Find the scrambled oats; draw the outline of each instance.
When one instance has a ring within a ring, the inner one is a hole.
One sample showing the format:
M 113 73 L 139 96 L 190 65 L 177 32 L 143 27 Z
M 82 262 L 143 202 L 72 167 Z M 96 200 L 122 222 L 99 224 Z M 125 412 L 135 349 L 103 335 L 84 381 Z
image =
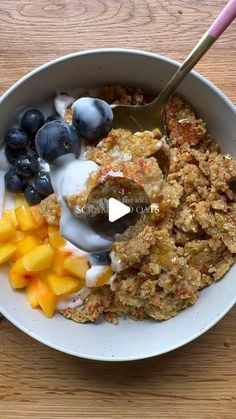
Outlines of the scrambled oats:
M 195 303 L 202 288 L 221 278 L 229 269 L 234 262 L 236 250 L 236 210 L 235 195 L 230 186 L 230 182 L 236 180 L 236 162 L 231 156 L 221 154 L 218 146 L 207 135 L 205 123 L 197 117 L 191 105 L 174 96 L 169 102 L 166 109 L 166 119 L 171 148 L 171 162 L 169 175 L 164 185 L 155 156 L 162 142 L 158 131 L 133 134 L 123 129 L 114 130 L 95 147 L 88 147 L 86 158 L 93 160 L 101 166 L 95 177 L 97 181 L 110 170 L 123 170 L 125 175 L 141 183 L 147 189 L 150 197 L 157 181 L 159 182 L 158 191 L 159 212 L 152 217 L 150 223 L 137 237 L 125 242 L 114 243 L 110 253 L 113 267 L 117 273 L 114 292 L 107 285 L 93 289 L 85 298 L 84 304 L 76 308 L 62 311 L 63 315 L 78 322 L 95 321 L 103 314 L 108 322 L 117 323 L 119 316 L 128 316 L 136 320 L 151 318 L 158 320 L 168 319 L 186 307 Z M 103 89 L 100 97 L 110 103 L 143 104 L 145 100 L 141 91 L 117 86 L 110 86 Z M 49 223 L 56 224 L 58 213 L 55 198 L 48 198 L 40 206 Z M 67 203 L 73 209 L 79 197 L 75 197 Z M 51 214 L 47 203 L 52 200 L 53 210 Z M 140 178 L 140 170 L 144 171 Z
M 59 224 L 61 213 L 60 207 L 55 194 L 52 194 L 48 196 L 48 197 L 41 201 L 40 206 L 40 210 L 42 214 L 45 218 L 48 224 L 58 226 Z
M 102 165 L 98 170 L 91 173 L 88 178 L 86 190 L 80 193 L 66 197 L 67 205 L 74 213 L 76 215 L 78 207 L 85 205 L 87 199 L 92 189 L 95 187 L 105 183 L 110 174 L 113 173 L 113 182 L 114 182 L 121 177 L 131 180 L 141 186 L 145 191 L 151 202 L 155 202 L 163 185 L 163 176 L 158 164 L 154 156 L 149 158 L 136 158 L 131 162 L 121 161 Z M 105 190 L 103 195 L 105 197 Z
M 124 129 L 113 129 L 106 138 L 99 142 L 98 147 L 89 147 L 86 154 L 86 159 L 92 160 L 101 165 L 108 164 L 119 161 L 130 161 L 136 158 L 141 158 L 148 157 L 154 154 L 159 150 L 163 143 L 160 131 L 156 130 L 152 132 L 148 131 L 140 132 L 133 134 L 129 131 Z

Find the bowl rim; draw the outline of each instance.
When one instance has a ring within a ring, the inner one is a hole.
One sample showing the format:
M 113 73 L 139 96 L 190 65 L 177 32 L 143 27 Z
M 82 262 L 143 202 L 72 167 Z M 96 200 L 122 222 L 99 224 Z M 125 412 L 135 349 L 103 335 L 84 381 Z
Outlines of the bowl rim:
M 133 357 L 127 356 L 116 359 L 108 356 L 104 357 L 96 356 L 79 355 L 75 350 L 64 350 L 57 345 L 51 343 L 46 339 L 40 337 L 32 331 L 27 329 L 23 324 L 19 323 L 10 315 L 6 311 L 0 307 L 0 310 L 4 317 L 14 325 L 32 338 L 47 346 L 60 352 L 75 356 L 80 358 L 98 361 L 110 361 L 114 362 L 127 361 L 133 361 L 150 358 L 164 354 L 186 345 L 200 336 L 210 329 L 223 318 L 236 302 L 236 294 L 234 295 L 226 307 L 217 317 L 200 330 L 181 342 L 168 347 L 165 351 L 154 352 L 143 355 Z M 7 97 L 23 83 L 38 73 L 48 68 L 68 60 L 83 56 L 101 54 L 105 53 L 109 54 L 120 53 L 129 55 L 132 54 L 157 59 L 160 61 L 166 62 L 176 67 L 177 67 L 181 64 L 177 61 L 159 54 L 147 51 L 137 49 L 125 48 L 98 48 L 79 51 L 58 57 L 43 64 L 35 68 L 23 76 L 5 91 L 0 98 L 0 106 Z M 191 74 L 222 98 L 229 108 L 236 114 L 236 107 L 230 99 L 212 82 L 194 70 L 192 70 Z
M 74 52 L 58 57 L 36 67 L 32 70 L 24 75 L 5 91 L 0 97 L 0 104 L 5 100 L 7 96 L 11 94 L 16 88 L 36 74 L 44 70 L 57 64 L 80 56 L 100 54 L 107 53 L 123 53 L 128 55 L 132 54 L 157 59 L 161 61 L 166 62 L 176 67 L 180 67 L 181 63 L 175 60 L 157 53 L 152 52 L 138 49 L 126 48 L 98 48 L 94 49 L 91 49 Z M 213 90 L 217 94 L 222 97 L 227 104 L 235 113 L 235 106 L 231 100 L 211 81 L 193 69 L 190 73 Z

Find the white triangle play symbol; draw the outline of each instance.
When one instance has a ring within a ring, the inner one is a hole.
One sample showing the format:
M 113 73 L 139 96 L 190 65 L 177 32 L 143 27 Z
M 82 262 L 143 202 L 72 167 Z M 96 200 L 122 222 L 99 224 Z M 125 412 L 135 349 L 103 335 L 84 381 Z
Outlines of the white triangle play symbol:
M 130 207 L 113 198 L 110 198 L 108 202 L 108 217 L 110 222 L 113 222 L 119 219 L 127 214 L 131 212 L 131 211 Z

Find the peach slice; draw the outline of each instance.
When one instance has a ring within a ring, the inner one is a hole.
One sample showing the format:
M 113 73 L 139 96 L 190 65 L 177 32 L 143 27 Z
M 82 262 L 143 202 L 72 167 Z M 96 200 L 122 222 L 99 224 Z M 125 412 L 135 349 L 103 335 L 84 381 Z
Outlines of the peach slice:
M 54 248 L 58 248 L 63 246 L 66 244 L 66 240 L 60 235 L 60 231 L 58 227 L 57 226 L 49 225 L 48 227 L 48 231 L 49 241 L 50 245 Z
M 35 274 L 31 272 L 26 271 L 22 264 L 22 262 L 19 258 L 11 267 L 9 273 L 9 280 L 11 285 L 13 289 L 23 288 L 28 285 L 29 285 L 30 281 L 35 277 Z
M 50 246 L 46 244 L 42 244 L 34 247 L 22 257 L 22 263 L 24 267 L 27 271 L 37 272 L 45 270 L 50 268 L 52 265 L 55 253 L 55 252 Z
M 72 255 L 67 257 L 66 257 L 63 263 L 63 267 L 69 274 L 74 276 L 80 279 L 85 280 L 87 271 L 90 267 L 90 264 L 86 257 L 78 255 Z
M 42 240 L 43 240 L 47 238 L 48 240 L 48 229 L 47 225 L 43 225 L 37 228 L 33 231 L 33 234 L 40 238 Z
M 69 276 L 59 277 L 52 273 L 47 276 L 47 280 L 49 287 L 54 294 L 58 296 L 62 295 L 67 294 L 73 293 L 78 291 L 84 286 L 85 282 L 77 278 Z
M 45 225 L 46 225 L 46 220 L 42 215 L 40 211 L 40 205 L 35 205 L 30 207 L 30 210 L 36 223 L 39 227 Z
M 65 249 L 61 248 L 57 248 L 55 252 L 55 256 L 52 267 L 53 270 L 57 276 L 67 276 L 68 274 L 68 272 L 63 268 L 63 264 L 67 256 L 71 255 L 71 252 Z
M 30 282 L 26 288 L 26 294 L 29 302 L 32 308 L 34 309 L 39 306 L 39 297 L 38 282 L 37 277 Z
M 16 229 L 14 224 L 12 220 L 7 218 L 0 220 L 0 242 L 7 240 L 13 237 L 16 233 Z
M 107 267 L 98 277 L 95 285 L 93 286 L 95 287 L 99 287 L 105 285 L 110 278 L 113 274 L 113 270 L 109 267 Z
M 5 243 L 7 244 L 3 244 L 0 248 L 0 265 L 5 263 L 11 260 L 13 256 L 17 249 L 17 246 L 13 244 L 9 243 Z
M 16 205 L 14 206 L 18 207 L 23 206 L 23 205 L 28 206 L 28 204 L 26 200 L 25 199 L 24 194 L 17 194 L 16 197 Z
M 16 259 L 20 258 L 25 254 L 35 247 L 41 243 L 41 242 L 39 238 L 32 235 L 27 235 L 26 237 L 17 244 L 17 250 L 14 256 Z
M 29 285 L 26 290 L 27 297 L 32 308 L 38 307 L 39 305 L 47 317 L 51 317 L 54 315 L 56 308 L 57 302 L 57 298 L 49 288 L 45 281 L 41 279 L 37 278 L 35 278 Z
M 15 209 L 5 209 L 3 212 L 3 218 L 6 219 L 10 219 L 13 223 L 16 228 L 18 227 L 18 223 L 15 212 Z
M 25 233 L 20 230 L 17 230 L 15 236 L 14 234 L 14 238 L 13 236 L 10 241 L 12 242 L 10 243 L 17 244 L 21 241 L 26 237 Z
M 54 314 L 56 309 L 57 303 L 57 297 L 53 294 L 49 288 L 45 286 L 45 284 L 40 283 L 40 290 L 39 305 L 42 309 L 44 313 L 47 317 L 52 317 Z
M 25 205 L 24 205 L 17 207 L 15 210 L 17 221 L 20 227 L 23 231 L 33 230 L 33 229 L 37 228 L 37 224 L 34 219 L 29 207 Z

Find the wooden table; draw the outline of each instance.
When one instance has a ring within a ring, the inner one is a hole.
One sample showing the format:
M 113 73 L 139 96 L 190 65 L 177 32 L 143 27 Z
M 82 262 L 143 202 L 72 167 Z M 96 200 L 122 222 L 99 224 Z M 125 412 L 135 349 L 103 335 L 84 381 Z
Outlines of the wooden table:
M 48 348 L 26 336 L 5 320 L 0 321 L 0 418 L 51 418 L 107 418 L 118 419 L 135 418 L 214 419 L 233 419 L 236 415 L 236 309 L 233 309 L 218 325 L 194 342 L 174 352 L 158 358 L 136 362 L 124 363 L 91 362 L 71 357 Z M 148 50 L 182 61 L 197 40 L 225 4 L 225 0 L 28 0 L 0 0 L 0 59 L 1 68 L 0 89 L 1 93 L 23 75 L 38 65 L 61 55 L 79 50 L 100 47 L 130 47 Z M 236 23 L 234 23 L 196 68 L 214 82 L 236 103 Z

